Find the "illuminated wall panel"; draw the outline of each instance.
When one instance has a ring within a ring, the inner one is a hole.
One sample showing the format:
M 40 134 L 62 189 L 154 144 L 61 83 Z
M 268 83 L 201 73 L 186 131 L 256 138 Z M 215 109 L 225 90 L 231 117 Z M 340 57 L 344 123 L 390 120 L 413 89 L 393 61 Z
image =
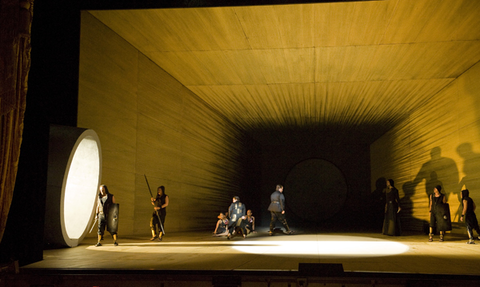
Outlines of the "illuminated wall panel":
M 217 213 L 226 211 L 233 195 L 239 192 L 237 177 L 240 173 L 236 157 L 239 151 L 241 133 L 169 75 L 89 14 L 84 12 L 82 19 L 78 126 L 95 129 L 101 139 L 103 152 L 103 172 L 102 181 L 122 206 L 119 224 L 119 234 L 145 235 L 150 233 L 149 222 L 152 211 L 149 192 L 144 175 L 146 175 L 154 195 L 158 186 L 164 185 L 172 203 L 167 209 L 166 231 L 213 228 Z
M 480 74 L 480 64 L 477 64 L 440 92 L 427 103 L 421 106 L 404 121 L 374 143 L 371 147 L 372 177 L 372 187 L 378 177 L 394 178 L 405 208 L 402 212 L 406 228 L 421 229 L 421 223 L 428 221 L 428 199 L 427 194 L 433 192 L 433 188 L 437 183 L 443 186 L 451 208 L 452 220 L 459 222 L 460 203 L 459 194 L 462 188 L 467 187 L 473 200 L 480 203 L 480 85 L 478 81 Z

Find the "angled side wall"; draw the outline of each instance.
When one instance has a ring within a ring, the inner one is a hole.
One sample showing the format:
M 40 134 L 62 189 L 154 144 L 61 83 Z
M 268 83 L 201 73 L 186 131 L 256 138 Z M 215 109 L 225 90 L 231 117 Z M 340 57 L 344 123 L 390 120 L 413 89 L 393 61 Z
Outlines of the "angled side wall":
M 422 230 L 422 224 L 428 221 L 428 194 L 433 193 L 433 187 L 439 184 L 443 186 L 443 190 L 448 196 L 451 211 L 452 221 L 458 222 L 461 209 L 460 191 L 465 187 L 470 190 L 470 195 L 476 203 L 480 205 L 480 83 L 478 79 L 480 75 L 480 63 L 470 69 L 428 102 L 413 113 L 403 122 L 374 143 L 371 147 L 372 187 L 378 178 L 382 177 L 394 179 L 399 190 L 403 206 L 402 217 L 404 229 Z M 458 224 L 460 232 L 464 232 L 464 223 Z
M 242 134 L 230 123 L 202 102 L 191 92 L 87 12 L 82 12 L 78 120 L 78 127 L 87 127 L 96 131 L 101 141 L 103 157 L 103 170 L 102 181 L 120 204 L 119 235 L 150 235 L 149 221 L 153 210 L 145 175 L 154 195 L 158 186 L 164 185 L 170 200 L 165 227 L 168 231 L 214 228 L 218 213 L 226 211 L 233 195 L 240 192 L 238 177 L 243 173 L 239 169 L 238 156 Z

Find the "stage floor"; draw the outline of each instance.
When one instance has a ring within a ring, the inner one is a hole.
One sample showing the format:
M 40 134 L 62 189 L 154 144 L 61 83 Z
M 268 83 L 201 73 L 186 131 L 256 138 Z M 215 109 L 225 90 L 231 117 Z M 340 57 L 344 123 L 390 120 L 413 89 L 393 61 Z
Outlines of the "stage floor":
M 409 274 L 480 275 L 480 240 L 474 245 L 466 244 L 467 239 L 465 235 L 447 234 L 444 242 L 438 242 L 439 237 L 435 235 L 434 242 L 428 242 L 428 236 L 421 234 L 413 234 L 393 237 L 372 233 L 311 233 L 299 231 L 292 235 L 276 234 L 270 237 L 264 228 L 244 239 L 238 236 L 228 241 L 226 237 L 213 237 L 209 232 L 167 233 L 162 242 L 150 241 L 148 237 L 123 237 L 119 233 L 118 246 L 114 246 L 110 236 L 106 236 L 100 247 L 95 247 L 96 239 L 87 237 L 78 247 L 45 250 L 43 260 L 20 268 L 24 271 L 31 271 L 36 269 L 75 270 L 182 270 L 275 271 L 297 271 L 300 263 L 342 264 L 344 272 L 390 273 Z

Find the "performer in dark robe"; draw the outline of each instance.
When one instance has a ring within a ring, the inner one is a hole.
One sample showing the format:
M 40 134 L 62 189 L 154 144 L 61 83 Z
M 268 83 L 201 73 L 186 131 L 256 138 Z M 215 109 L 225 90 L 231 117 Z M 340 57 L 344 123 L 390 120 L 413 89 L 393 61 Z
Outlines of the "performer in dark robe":
M 466 227 L 469 238 L 468 244 L 475 244 L 474 240 L 473 231 L 474 229 L 477 233 L 477 237 L 480 241 L 480 230 L 477 218 L 475 212 L 476 206 L 473 200 L 469 196 L 469 191 L 470 190 L 466 189 L 461 191 L 462 197 L 462 202 L 463 208 L 461 217 L 461 221 L 465 222 Z
M 113 194 L 109 193 L 108 189 L 106 185 L 100 185 L 99 190 L 98 198 L 97 200 L 96 217 L 98 220 L 98 241 L 95 246 L 97 247 L 102 245 L 100 241 L 102 240 L 106 228 L 110 232 L 113 238 L 115 246 L 118 246 L 117 239 L 118 213 L 118 204 L 115 203 L 115 199 Z M 111 216 L 115 214 L 108 214 L 111 212 L 116 212 L 116 216 Z M 112 222 L 108 223 L 109 219 L 110 218 Z M 112 221 L 117 219 L 117 222 Z
M 269 235 L 273 235 L 274 228 L 277 220 L 281 222 L 284 227 L 287 235 L 294 233 L 290 229 L 285 218 L 285 198 L 283 194 L 283 185 L 276 185 L 276 191 L 271 194 L 271 202 L 268 208 L 271 214 L 271 219 L 270 224 Z
M 387 187 L 385 189 L 385 196 L 386 200 L 385 207 L 385 214 L 383 228 L 383 234 L 393 236 L 401 236 L 401 226 L 400 222 L 399 213 L 401 209 L 399 203 L 400 199 L 399 198 L 399 194 L 398 190 L 394 186 L 394 182 L 392 179 L 388 179 L 386 182 Z
M 154 206 L 154 210 L 152 214 L 150 222 L 150 226 L 152 234 L 152 238 L 150 240 L 152 241 L 158 238 L 159 241 L 162 241 L 164 233 L 166 213 L 166 208 L 169 204 L 169 197 L 165 193 L 165 187 L 160 185 L 157 189 L 157 194 L 156 198 L 151 198 L 152 205 Z
M 444 237 L 445 231 L 449 230 L 449 224 L 448 220 L 449 216 L 447 216 L 446 212 L 446 199 L 445 195 L 441 193 L 442 188 L 439 184 L 434 188 L 434 192 L 430 196 L 430 222 L 429 231 L 430 229 L 429 238 L 429 242 L 433 241 L 433 236 L 435 231 L 438 231 L 440 233 L 440 237 L 439 241 L 442 242 L 444 241 Z

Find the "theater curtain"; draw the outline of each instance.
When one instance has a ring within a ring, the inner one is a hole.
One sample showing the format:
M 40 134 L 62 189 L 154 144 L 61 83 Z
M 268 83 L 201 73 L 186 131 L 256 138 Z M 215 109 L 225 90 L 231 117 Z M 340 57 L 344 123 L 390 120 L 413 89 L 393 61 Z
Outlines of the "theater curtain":
M 26 104 L 27 82 L 30 65 L 30 35 L 33 10 L 33 0 L 0 0 L 0 128 L 0 224 L 0 243 L 3 236 L 12 200 L 19 160 L 23 129 L 24 115 Z

